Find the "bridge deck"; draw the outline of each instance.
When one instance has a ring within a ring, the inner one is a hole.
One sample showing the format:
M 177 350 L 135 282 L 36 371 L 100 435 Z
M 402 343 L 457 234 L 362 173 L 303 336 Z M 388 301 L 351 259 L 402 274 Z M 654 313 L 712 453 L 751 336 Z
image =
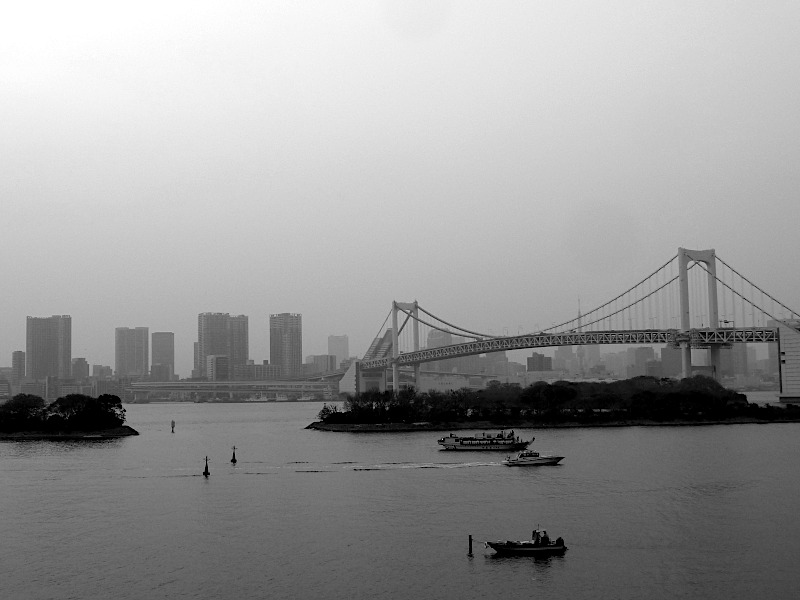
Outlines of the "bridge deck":
M 688 342 L 692 348 L 704 348 L 714 345 L 728 345 L 732 343 L 752 343 L 777 342 L 779 334 L 777 328 L 725 328 L 721 329 L 693 329 L 687 332 L 682 332 L 674 329 L 664 330 L 624 330 L 597 332 L 542 333 L 486 339 L 415 351 L 400 354 L 398 361 L 399 365 L 411 365 L 438 360 L 500 351 L 561 346 L 615 344 L 666 344 L 677 346 L 682 342 Z M 389 368 L 393 362 L 391 357 L 361 361 L 361 370 L 373 370 Z

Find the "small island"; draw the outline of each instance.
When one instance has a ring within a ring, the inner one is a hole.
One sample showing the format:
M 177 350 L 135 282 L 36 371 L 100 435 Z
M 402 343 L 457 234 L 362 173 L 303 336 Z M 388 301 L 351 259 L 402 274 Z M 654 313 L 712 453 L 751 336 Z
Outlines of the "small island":
M 681 380 L 641 376 L 625 380 L 606 382 L 538 382 L 524 388 L 511 384 L 492 383 L 485 389 L 418 393 L 413 388 L 401 390 L 396 396 L 390 392 L 368 392 L 345 398 L 342 408 L 326 403 L 318 415 L 318 420 L 306 428 L 329 431 L 363 432 L 476 429 L 517 427 L 525 428 L 696 425 L 753 423 L 800 422 L 800 407 L 763 406 L 748 402 L 746 396 L 725 388 L 713 379 L 699 375 Z
M 116 395 L 104 394 L 96 398 L 80 394 L 70 394 L 60 398 L 47 406 L 41 397 L 28 394 L 19 394 L 0 406 L 0 440 L 43 440 L 107 439 L 138 435 L 137 431 L 125 424 L 125 410 L 122 406 L 120 398 Z

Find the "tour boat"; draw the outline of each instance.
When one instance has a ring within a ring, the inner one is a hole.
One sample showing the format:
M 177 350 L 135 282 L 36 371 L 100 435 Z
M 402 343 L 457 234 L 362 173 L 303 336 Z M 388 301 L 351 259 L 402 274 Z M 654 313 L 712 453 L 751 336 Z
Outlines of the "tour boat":
M 559 537 L 555 541 L 551 541 L 547 535 L 546 531 L 541 532 L 537 529 L 532 532 L 532 540 L 520 541 L 489 541 L 485 542 L 485 546 L 493 549 L 499 556 L 519 555 L 544 557 L 558 555 L 562 555 L 567 551 L 563 538 Z
M 526 448 L 533 440 L 527 441 L 521 440 L 519 436 L 515 437 L 513 429 L 508 432 L 504 430 L 497 433 L 483 433 L 479 436 L 457 436 L 451 433 L 447 437 L 443 437 L 438 440 L 438 444 L 442 446 L 444 450 L 520 450 Z
M 539 452 L 531 450 L 522 450 L 515 458 L 509 457 L 502 462 L 507 466 L 538 466 L 555 465 L 565 458 L 561 456 L 541 455 Z

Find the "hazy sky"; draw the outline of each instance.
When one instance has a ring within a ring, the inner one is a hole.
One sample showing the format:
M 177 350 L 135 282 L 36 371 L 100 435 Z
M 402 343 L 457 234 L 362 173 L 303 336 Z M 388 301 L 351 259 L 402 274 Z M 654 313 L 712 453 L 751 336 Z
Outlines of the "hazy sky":
M 325 353 L 328 334 L 349 334 L 351 353 L 362 355 L 395 300 L 418 302 L 449 320 L 477 331 L 529 330 L 574 316 L 578 306 L 595 307 L 630 286 L 674 255 L 678 247 L 715 248 L 720 257 L 795 310 L 800 306 L 800 205 L 800 2 L 640 2 L 468 1 L 328 2 L 18 2 L 0 14 L 0 187 L 3 251 L 0 305 L 0 365 L 11 365 L 11 351 L 25 348 L 25 316 L 73 315 L 73 355 L 113 366 L 115 326 L 143 326 L 176 333 L 177 372 L 189 375 L 199 311 L 250 315 L 251 359 L 268 359 L 268 314 L 302 312 L 305 354 Z

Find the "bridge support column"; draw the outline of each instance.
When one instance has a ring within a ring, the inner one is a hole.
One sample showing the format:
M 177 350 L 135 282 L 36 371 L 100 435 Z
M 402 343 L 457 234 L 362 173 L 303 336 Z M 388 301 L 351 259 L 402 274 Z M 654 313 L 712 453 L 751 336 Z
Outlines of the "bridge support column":
M 399 346 L 398 323 L 398 309 L 397 302 L 393 300 L 392 307 L 392 370 L 393 394 L 398 395 L 400 387 L 399 368 Z
M 418 317 L 419 319 L 418 303 L 415 299 L 413 303 L 412 315 L 413 313 L 413 323 L 412 327 L 414 352 L 420 350 L 419 331 L 419 324 Z M 419 390 L 420 378 L 420 364 L 416 363 L 414 366 L 414 383 L 416 390 Z
M 679 277 L 680 329 L 682 333 L 689 335 L 691 329 L 689 295 L 688 266 L 690 262 L 704 263 L 708 274 L 707 278 L 710 328 L 717 329 L 719 325 L 716 270 L 716 261 L 714 249 L 704 250 L 690 250 L 678 248 Z M 691 341 L 681 344 L 683 378 L 690 377 L 692 372 L 691 357 Z M 709 361 L 714 379 L 720 377 L 720 347 L 710 347 L 709 352 Z

